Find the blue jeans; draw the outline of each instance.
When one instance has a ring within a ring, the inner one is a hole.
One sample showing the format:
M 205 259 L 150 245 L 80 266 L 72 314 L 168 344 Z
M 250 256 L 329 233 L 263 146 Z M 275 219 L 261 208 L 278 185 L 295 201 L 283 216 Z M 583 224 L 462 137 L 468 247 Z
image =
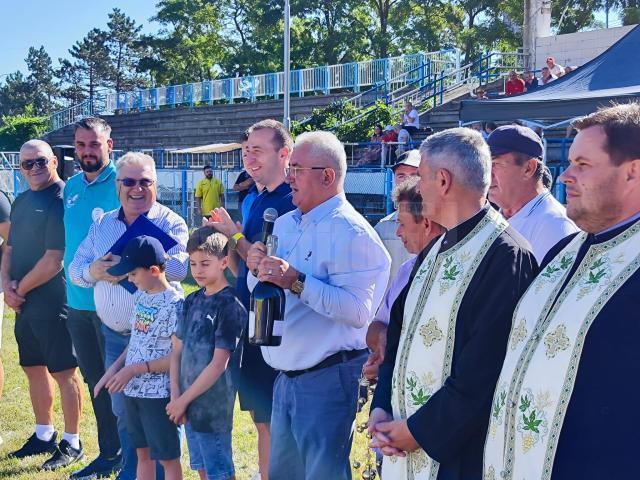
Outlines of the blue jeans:
M 227 480 L 235 475 L 232 452 L 232 435 L 231 431 L 223 433 L 216 433 L 198 432 L 194 431 L 188 422 L 185 428 L 190 460 L 190 466 L 192 470 L 205 470 L 207 480 Z
M 117 419 L 118 434 L 120 438 L 123 466 L 121 471 L 117 478 L 120 480 L 135 480 L 136 476 L 137 460 L 137 454 L 130 442 L 126 427 L 125 399 L 123 393 L 111 394 L 111 401 L 113 412 Z M 109 368 L 118 358 L 129 344 L 130 336 L 121 334 L 113 330 L 102 324 L 102 330 L 105 342 L 105 370 Z M 164 480 L 164 470 L 158 462 L 156 465 L 156 480 Z
M 349 458 L 353 436 L 353 424 L 356 416 L 359 378 L 367 356 L 365 352 L 361 356 L 340 364 L 290 378 L 281 372 L 275 381 L 271 425 L 271 447 L 269 471 L 269 479 L 276 480 L 304 479 L 309 480 L 325 479 L 338 480 L 351 480 L 351 471 Z

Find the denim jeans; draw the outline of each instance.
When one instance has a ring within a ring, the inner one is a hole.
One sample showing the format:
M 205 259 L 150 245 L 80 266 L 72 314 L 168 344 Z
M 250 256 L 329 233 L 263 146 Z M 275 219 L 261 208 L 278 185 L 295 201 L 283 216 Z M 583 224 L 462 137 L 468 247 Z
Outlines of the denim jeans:
M 353 424 L 356 416 L 359 378 L 367 356 L 364 352 L 361 356 L 340 364 L 290 378 L 280 372 L 274 386 L 273 407 L 271 421 L 271 448 L 269 474 L 270 480 L 284 480 L 297 479 L 315 480 L 319 479 L 346 480 L 352 479 L 349 457 L 353 436 Z
M 111 395 L 112 408 L 117 420 L 117 426 L 120 439 L 123 460 L 123 466 L 121 471 L 117 478 L 120 480 L 135 480 L 136 476 L 137 459 L 137 455 L 135 450 L 132 446 L 127 433 L 126 424 L 125 401 L 123 393 L 115 393 Z M 117 359 L 128 345 L 130 339 L 130 335 L 124 335 L 112 330 L 102 323 L 102 330 L 105 342 L 105 369 L 108 369 Z M 156 480 L 164 480 L 164 470 L 158 462 L 156 465 Z
M 107 390 L 103 389 L 96 398 L 93 394 L 94 387 L 104 374 L 105 368 L 104 338 L 101 329 L 102 324 L 95 311 L 86 311 L 69 308 L 67 320 L 67 328 L 71 337 L 77 362 L 84 380 L 88 387 L 97 426 L 100 454 L 107 458 L 112 458 L 117 454 L 120 448 L 120 443 L 117 425 L 117 420 L 112 411 L 111 399 Z

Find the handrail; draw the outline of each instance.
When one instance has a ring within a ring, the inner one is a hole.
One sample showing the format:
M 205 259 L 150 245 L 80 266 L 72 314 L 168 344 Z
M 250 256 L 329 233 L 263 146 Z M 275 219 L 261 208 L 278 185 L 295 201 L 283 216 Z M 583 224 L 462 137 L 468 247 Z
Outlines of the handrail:
M 50 118 L 50 129 L 54 130 L 65 126 L 84 116 L 118 112 L 125 113 L 163 107 L 174 108 L 179 105 L 193 106 L 218 102 L 233 103 L 237 101 L 255 101 L 260 98 L 277 98 L 283 94 L 284 72 L 276 72 L 232 78 L 215 79 L 186 84 L 163 86 L 132 91 L 111 93 L 88 100 L 55 113 Z M 443 50 L 426 53 L 422 52 L 394 57 L 341 64 L 320 66 L 291 71 L 291 93 L 302 97 L 305 93 L 318 92 L 328 94 L 333 90 L 350 90 L 358 94 L 363 87 L 373 86 L 369 91 L 381 83 L 393 86 L 393 80 L 402 77 L 407 70 L 413 69 L 416 64 L 424 63 L 425 59 L 430 59 L 434 62 L 443 62 L 455 52 L 459 64 L 459 51 Z

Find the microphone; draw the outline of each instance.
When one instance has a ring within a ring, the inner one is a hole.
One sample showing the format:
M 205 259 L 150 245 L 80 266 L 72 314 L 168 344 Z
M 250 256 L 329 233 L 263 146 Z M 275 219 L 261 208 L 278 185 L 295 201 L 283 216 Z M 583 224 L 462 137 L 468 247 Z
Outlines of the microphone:
M 263 223 L 262 236 L 261 240 L 263 244 L 267 244 L 268 237 L 273 233 L 274 223 L 278 216 L 277 210 L 273 208 L 266 208 L 263 214 Z

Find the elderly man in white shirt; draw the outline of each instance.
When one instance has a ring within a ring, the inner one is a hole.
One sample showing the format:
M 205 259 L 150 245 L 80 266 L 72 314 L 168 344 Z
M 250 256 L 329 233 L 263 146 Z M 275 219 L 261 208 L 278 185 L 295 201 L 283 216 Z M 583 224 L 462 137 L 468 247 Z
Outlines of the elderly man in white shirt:
M 580 230 L 566 214 L 565 207 L 557 201 L 544 185 L 543 145 L 537 134 L 530 128 L 518 125 L 505 125 L 494 130 L 488 139 L 492 157 L 492 176 L 489 194 L 489 200 L 499 206 L 501 212 L 511 226 L 529 242 L 539 265 L 549 250 L 562 239 Z
M 280 242 L 275 256 L 267 257 L 263 243 L 254 244 L 248 254 L 247 264 L 259 281 L 269 281 L 285 289 L 286 305 L 281 346 L 262 348 L 264 359 L 280 373 L 275 383 L 271 424 L 272 441 L 269 474 L 271 479 L 351 479 L 349 455 L 352 441 L 352 425 L 355 418 L 359 376 L 367 356 L 365 337 L 368 325 L 381 301 L 388 281 L 390 258 L 376 232 L 346 199 L 343 188 L 346 171 L 346 155 L 340 141 L 328 131 L 301 134 L 296 141 L 287 174 L 297 209 L 282 216 L 275 223 L 274 232 Z M 258 281 L 251 275 L 248 280 L 250 288 Z

